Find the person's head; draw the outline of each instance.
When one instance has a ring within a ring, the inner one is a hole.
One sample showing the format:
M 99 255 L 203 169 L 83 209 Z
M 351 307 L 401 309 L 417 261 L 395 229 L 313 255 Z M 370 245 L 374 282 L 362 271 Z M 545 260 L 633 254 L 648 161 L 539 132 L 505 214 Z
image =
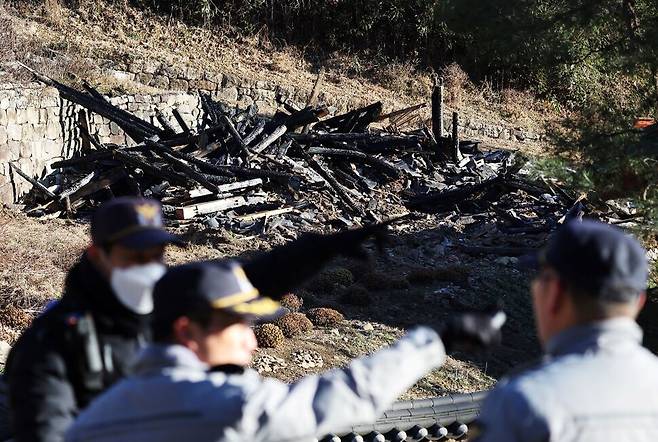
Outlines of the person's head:
M 257 345 L 251 325 L 254 319 L 275 316 L 280 310 L 280 305 L 272 299 L 260 296 L 257 289 L 252 286 L 241 267 L 235 261 L 225 262 L 200 262 L 170 268 L 155 286 L 154 293 L 154 307 L 152 321 L 153 340 L 160 343 L 181 345 L 194 352 L 201 361 L 211 366 L 230 364 L 245 366 L 249 364 Z
M 539 271 L 533 280 L 531 289 L 537 330 L 542 345 L 559 332 L 576 325 L 618 317 L 635 318 L 644 305 L 648 271 L 645 251 L 635 239 L 616 228 L 599 222 L 587 220 L 581 222 L 574 221 L 563 226 L 555 233 L 539 256 Z
M 151 290 L 154 284 L 165 272 L 163 261 L 166 244 L 183 245 L 182 241 L 163 229 L 161 206 L 157 201 L 131 197 L 122 197 L 111 200 L 100 207 L 93 215 L 91 225 L 91 243 L 86 252 L 88 258 L 104 277 L 108 279 L 116 296 L 125 307 L 137 313 L 144 314 L 149 313 L 152 308 Z

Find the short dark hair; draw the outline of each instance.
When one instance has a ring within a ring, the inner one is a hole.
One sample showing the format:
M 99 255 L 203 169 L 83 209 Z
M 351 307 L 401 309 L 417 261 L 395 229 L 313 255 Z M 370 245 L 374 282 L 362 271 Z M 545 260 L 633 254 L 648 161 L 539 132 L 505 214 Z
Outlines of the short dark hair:
M 213 310 L 206 307 L 194 308 L 190 309 L 186 312 L 182 312 L 177 318 L 162 319 L 158 321 L 153 320 L 151 324 L 151 329 L 153 337 L 153 341 L 157 343 L 172 343 L 174 339 L 173 332 L 173 325 L 176 320 L 181 317 L 187 317 L 192 322 L 199 324 L 202 328 L 207 329 L 210 325 L 212 318 Z
M 620 289 L 615 294 L 618 296 L 602 296 L 599 290 L 583 287 L 562 279 L 566 287 L 567 292 L 571 297 L 577 314 L 583 320 L 590 320 L 605 319 L 621 315 L 621 311 L 635 304 L 641 292 L 626 288 Z
M 159 343 L 174 343 L 173 329 L 173 325 L 176 320 L 182 317 L 186 317 L 192 322 L 197 323 L 203 330 L 208 330 L 215 319 L 219 318 L 222 324 L 229 325 L 238 322 L 245 321 L 245 318 L 222 310 L 209 308 L 206 306 L 199 306 L 195 308 L 188 309 L 188 311 L 168 320 L 152 321 L 151 328 L 154 342 Z

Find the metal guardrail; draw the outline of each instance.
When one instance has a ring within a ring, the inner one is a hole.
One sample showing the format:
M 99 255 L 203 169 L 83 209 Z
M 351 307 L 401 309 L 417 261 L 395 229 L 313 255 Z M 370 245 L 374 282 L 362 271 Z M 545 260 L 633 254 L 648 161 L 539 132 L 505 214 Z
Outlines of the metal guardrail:
M 321 442 L 387 442 L 420 441 L 424 440 L 437 441 L 464 438 L 468 433 L 468 425 L 476 419 L 479 414 L 481 404 L 489 391 L 480 391 L 475 393 L 451 395 L 427 399 L 404 401 L 395 402 L 374 424 L 361 425 L 339 430 L 320 439 Z

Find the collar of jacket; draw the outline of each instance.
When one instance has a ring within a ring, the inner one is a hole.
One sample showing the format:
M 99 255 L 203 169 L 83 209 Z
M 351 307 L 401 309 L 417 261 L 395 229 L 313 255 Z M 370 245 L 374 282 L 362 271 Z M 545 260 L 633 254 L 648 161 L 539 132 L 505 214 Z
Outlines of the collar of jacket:
M 615 318 L 571 327 L 559 333 L 549 340 L 546 346 L 546 353 L 551 356 L 557 356 L 576 353 L 584 353 L 590 350 L 596 350 L 604 348 L 615 349 L 630 345 L 637 346 L 641 344 L 643 334 L 641 329 L 635 321 L 629 318 Z
M 151 344 L 142 350 L 137 359 L 134 366 L 134 374 L 139 375 L 147 375 L 159 373 L 164 369 L 171 368 L 182 368 L 205 373 L 209 369 L 208 365 L 200 361 L 196 355 L 190 350 L 182 345 L 170 344 Z
M 75 265 L 70 269 L 65 282 L 65 290 L 60 302 L 65 306 L 66 310 L 75 311 L 89 311 L 92 315 L 99 333 L 118 334 L 130 337 L 149 335 L 148 320 L 150 315 L 139 315 L 127 309 L 119 302 L 112 289 L 108 280 L 104 278 L 91 262 L 85 253 Z

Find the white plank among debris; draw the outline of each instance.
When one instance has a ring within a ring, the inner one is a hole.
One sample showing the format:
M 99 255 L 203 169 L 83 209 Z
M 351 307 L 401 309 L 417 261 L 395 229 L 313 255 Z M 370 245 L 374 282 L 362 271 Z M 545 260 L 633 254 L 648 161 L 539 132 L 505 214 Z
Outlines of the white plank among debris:
M 238 196 L 236 197 L 228 198 L 216 200 L 198 204 L 193 204 L 177 208 L 176 209 L 176 218 L 180 220 L 190 219 L 198 215 L 213 213 L 229 209 L 266 202 L 266 196 Z
M 274 216 L 292 212 L 296 210 L 294 207 L 287 207 L 283 208 L 264 211 L 238 216 L 235 218 L 244 221 L 249 221 L 265 217 Z
M 219 185 L 218 184 L 217 188 L 220 194 L 229 193 L 236 190 L 248 189 L 249 188 L 256 187 L 263 184 L 263 180 L 260 178 L 255 178 L 255 179 Z M 189 191 L 188 194 L 188 198 L 196 198 L 213 194 L 208 189 L 202 188 L 196 188 Z

